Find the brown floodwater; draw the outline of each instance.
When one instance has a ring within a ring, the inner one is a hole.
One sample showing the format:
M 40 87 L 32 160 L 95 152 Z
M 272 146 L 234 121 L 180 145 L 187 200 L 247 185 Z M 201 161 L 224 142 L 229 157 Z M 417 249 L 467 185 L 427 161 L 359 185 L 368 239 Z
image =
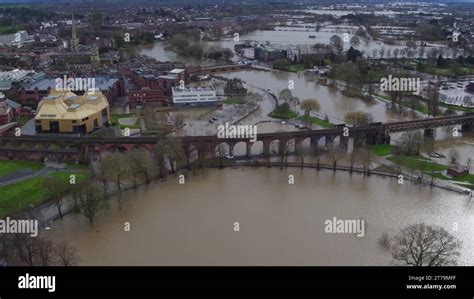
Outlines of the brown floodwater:
M 361 175 L 311 169 L 239 168 L 240 169 L 207 170 L 198 175 L 188 175 L 185 185 L 181 185 L 174 179 L 165 183 L 153 184 L 126 193 L 126 203 L 120 213 L 113 200 L 108 202 L 109 207 L 100 214 L 92 227 L 82 215 L 70 215 L 55 223 L 47 234 L 55 240 L 67 240 L 76 248 L 81 259 L 81 265 L 389 265 L 390 256 L 378 246 L 377 240 L 384 233 L 395 233 L 402 227 L 419 222 L 440 225 L 463 241 L 462 254 L 459 260 L 462 265 L 474 265 L 474 222 L 472 202 L 465 196 L 435 188 L 423 187 L 409 183 L 398 185 L 395 180 L 373 176 L 365 178 Z M 360 238 L 353 234 L 328 234 L 324 232 L 324 220 L 333 218 L 342 219 L 365 219 L 365 236 Z M 288 174 L 294 174 L 296 184 L 288 185 Z M 130 232 L 124 231 L 124 222 L 130 222 L 131 228 Z M 239 222 L 239 231 L 234 231 L 234 222 Z

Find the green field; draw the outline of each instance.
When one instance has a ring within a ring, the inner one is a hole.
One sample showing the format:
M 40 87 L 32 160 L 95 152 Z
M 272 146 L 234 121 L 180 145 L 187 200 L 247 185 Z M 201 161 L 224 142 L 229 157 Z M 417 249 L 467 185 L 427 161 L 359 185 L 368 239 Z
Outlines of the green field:
M 283 65 L 278 66 L 274 66 L 275 69 L 277 69 L 291 72 L 295 72 L 305 71 L 306 69 L 304 65 L 298 64 L 294 64 L 296 65 L 287 65 L 283 66 Z
M 425 173 L 436 178 L 444 180 L 450 180 L 450 178 L 441 173 L 437 172 L 431 173 L 427 172 Z
M 325 128 L 330 128 L 334 126 L 333 124 L 329 122 L 317 117 L 308 116 L 304 115 L 306 116 L 301 116 L 297 118 L 297 119 L 306 123 L 311 122 L 309 123 L 315 124 L 321 126 Z
M 290 119 L 296 117 L 298 114 L 292 111 L 288 111 L 283 113 L 278 113 L 274 111 L 273 111 L 268 115 L 271 117 L 281 119 Z
M 223 103 L 228 105 L 237 104 L 242 104 L 244 102 L 243 99 L 235 98 L 228 98 L 223 101 Z
M 24 27 L 20 26 L 0 26 L 0 34 L 2 35 L 6 34 L 10 34 L 15 33 L 19 31 L 24 30 Z
M 466 188 L 470 188 L 468 189 L 474 190 L 474 184 L 456 184 L 456 185 Z
M 305 69 L 304 65 L 293 65 L 289 66 L 288 70 L 291 72 L 297 72 L 304 71 Z
M 474 185 L 474 174 L 467 174 L 469 175 L 454 177 L 453 180 L 460 182 L 467 182 Z
M 387 158 L 388 160 L 408 168 L 411 169 L 426 171 L 443 171 L 448 169 L 448 166 L 439 164 L 433 162 L 429 159 L 424 157 L 419 156 L 415 157 L 409 156 L 411 157 L 405 156 L 393 156 Z
M 377 145 L 374 145 L 372 148 L 373 152 L 378 156 L 387 156 L 391 154 L 392 152 L 393 146 L 388 144 L 381 144 Z
M 12 215 L 28 208 L 31 204 L 37 206 L 50 198 L 50 192 L 44 188 L 45 177 L 36 177 L 20 182 L 1 187 L 0 188 L 0 219 L 8 215 Z M 57 172 L 50 175 L 63 179 L 68 184 L 71 175 L 76 174 L 76 184 L 87 179 L 88 174 L 79 172 L 75 173 L 63 172 Z
M 439 102 L 439 105 L 443 107 L 449 108 L 453 110 L 461 111 L 466 112 L 474 112 L 474 108 L 460 107 L 462 106 L 453 105 L 441 102 Z
M 424 70 L 421 72 L 430 73 L 428 74 L 443 76 L 452 77 L 456 75 L 456 72 L 454 68 L 442 68 L 434 66 L 425 66 Z M 466 67 L 460 67 L 460 72 L 461 73 L 457 74 L 461 76 L 468 75 L 473 72 L 470 68 Z
M 0 160 L 0 177 L 2 177 L 23 169 L 29 169 L 35 171 L 37 171 L 41 170 L 44 166 L 44 164 L 39 162 L 26 161 L 4 160 Z

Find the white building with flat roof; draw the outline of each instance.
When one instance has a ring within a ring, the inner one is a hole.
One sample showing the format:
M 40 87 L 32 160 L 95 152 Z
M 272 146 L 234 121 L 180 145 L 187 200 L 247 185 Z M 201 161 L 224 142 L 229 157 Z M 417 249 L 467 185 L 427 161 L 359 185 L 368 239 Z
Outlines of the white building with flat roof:
M 467 85 L 471 82 L 465 81 L 461 81 L 457 82 L 453 82 L 445 83 L 440 87 L 439 92 L 439 97 L 440 101 L 447 104 L 465 107 L 474 107 L 474 94 L 467 91 L 466 90 Z
M 24 31 L 19 31 L 15 33 L 0 35 L 0 45 L 18 45 L 28 41 L 33 41 L 26 31 L 22 30 Z
M 201 106 L 215 106 L 218 101 L 215 88 L 211 86 L 193 87 L 184 87 L 176 86 L 172 88 L 172 93 L 173 101 L 174 105 L 179 107 L 182 106 L 198 107 Z

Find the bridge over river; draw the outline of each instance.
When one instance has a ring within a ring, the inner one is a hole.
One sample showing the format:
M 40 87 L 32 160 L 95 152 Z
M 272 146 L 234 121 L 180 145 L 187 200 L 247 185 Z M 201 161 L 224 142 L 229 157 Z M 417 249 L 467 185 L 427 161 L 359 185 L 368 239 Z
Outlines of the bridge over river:
M 354 146 L 360 146 L 364 144 L 390 144 L 390 133 L 418 130 L 424 130 L 425 135 L 432 136 L 434 129 L 439 127 L 460 125 L 462 131 L 472 131 L 474 120 L 474 112 L 461 115 L 386 123 L 372 123 L 366 126 L 348 127 L 344 124 L 338 125 L 332 128 L 316 130 L 304 130 L 285 132 L 265 133 L 257 134 L 256 140 L 263 142 L 263 155 L 271 155 L 270 146 L 274 141 L 278 141 L 278 154 L 284 153 L 289 143 L 294 144 L 294 150 L 300 149 L 305 141 L 309 140 L 310 147 L 313 151 L 323 139 L 328 147 L 338 139 L 341 147 L 348 147 L 349 139 L 353 139 Z M 153 152 L 158 142 L 168 137 L 159 137 L 151 136 L 102 138 L 83 136 L 76 137 L 56 135 L 41 135 L 16 137 L 12 135 L 0 136 L 0 156 L 12 159 L 27 159 L 42 160 L 51 156 L 60 162 L 88 161 L 91 155 L 99 155 L 105 152 L 116 151 L 128 151 L 134 148 L 144 148 Z M 188 160 L 192 151 L 196 150 L 199 158 L 216 157 L 218 146 L 223 143 L 228 146 L 229 154 L 233 155 L 235 145 L 242 142 L 246 144 L 246 155 L 250 157 L 253 144 L 248 138 L 221 139 L 214 135 L 194 136 L 174 137 L 179 141 Z

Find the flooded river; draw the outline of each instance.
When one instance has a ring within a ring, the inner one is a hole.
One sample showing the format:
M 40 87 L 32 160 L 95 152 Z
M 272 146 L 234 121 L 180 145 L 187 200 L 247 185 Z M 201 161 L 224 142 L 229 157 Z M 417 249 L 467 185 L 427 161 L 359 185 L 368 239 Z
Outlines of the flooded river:
M 92 227 L 82 215 L 71 215 L 53 225 L 48 234 L 56 240 L 67 240 L 77 248 L 82 265 L 388 265 L 391 257 L 378 246 L 377 240 L 384 233 L 394 233 L 404 226 L 419 222 L 440 225 L 463 241 L 460 263 L 464 265 L 472 265 L 474 261 L 474 222 L 472 202 L 465 196 L 408 183 L 399 186 L 394 180 L 372 176 L 368 178 L 359 175 L 340 172 L 292 169 L 284 170 L 263 168 L 255 169 L 244 168 L 240 169 L 209 170 L 197 176 L 190 175 L 183 186 L 172 180 L 127 192 L 127 201 L 120 213 L 114 203 L 98 217 L 96 223 Z M 324 221 L 335 217 L 342 219 L 365 219 L 365 237 L 358 237 L 354 234 L 328 234 L 324 232 Z M 295 185 L 288 185 L 288 174 L 295 174 Z M 130 222 L 131 232 L 124 231 L 124 222 Z M 234 222 L 239 222 L 239 231 L 234 231 Z
M 404 226 L 420 222 L 439 225 L 463 241 L 462 251 L 459 261 L 461 265 L 472 265 L 474 261 L 474 222 L 472 202 L 465 196 L 435 188 L 424 187 L 407 182 L 401 186 L 394 180 L 375 176 L 365 177 L 357 174 L 296 168 L 284 170 L 263 167 L 216 170 L 207 170 L 197 175 L 189 175 L 184 186 L 172 179 L 164 183 L 153 183 L 125 193 L 125 205 L 120 213 L 114 200 L 107 202 L 107 208 L 103 210 L 92 225 L 81 215 L 70 215 L 55 223 L 47 234 L 55 240 L 67 240 L 77 249 L 82 265 L 389 265 L 391 256 L 377 245 L 377 241 L 383 233 L 394 233 Z M 326 114 L 336 124 L 348 112 L 360 110 L 371 113 L 376 121 L 388 122 L 405 119 L 386 110 L 385 104 L 379 101 L 369 104 L 355 98 L 348 98 L 333 88 L 316 84 L 311 77 L 287 72 L 249 70 L 223 74 L 227 78 L 237 77 L 258 88 L 262 88 L 276 94 L 288 86 L 289 79 L 295 81 L 293 94 L 301 99 L 316 98 L 321 104 L 320 114 Z M 334 217 L 341 219 L 365 219 L 365 235 L 359 238 L 354 234 L 329 234 L 324 231 L 324 221 Z M 213 65 L 214 61 L 191 61 L 166 50 L 161 42 L 141 52 L 162 61 L 180 60 L 190 64 Z M 261 132 L 295 129 L 292 125 L 262 122 L 259 126 Z M 456 143 L 463 164 L 472 152 L 472 140 Z M 246 121 L 253 123 L 261 122 L 266 117 L 250 116 Z M 437 148 L 447 155 L 449 140 Z M 295 175 L 295 185 L 288 185 L 288 174 Z M 223 42 L 222 46 L 234 48 L 230 43 Z M 123 230 L 128 222 L 131 231 Z M 240 231 L 234 231 L 237 221 Z

